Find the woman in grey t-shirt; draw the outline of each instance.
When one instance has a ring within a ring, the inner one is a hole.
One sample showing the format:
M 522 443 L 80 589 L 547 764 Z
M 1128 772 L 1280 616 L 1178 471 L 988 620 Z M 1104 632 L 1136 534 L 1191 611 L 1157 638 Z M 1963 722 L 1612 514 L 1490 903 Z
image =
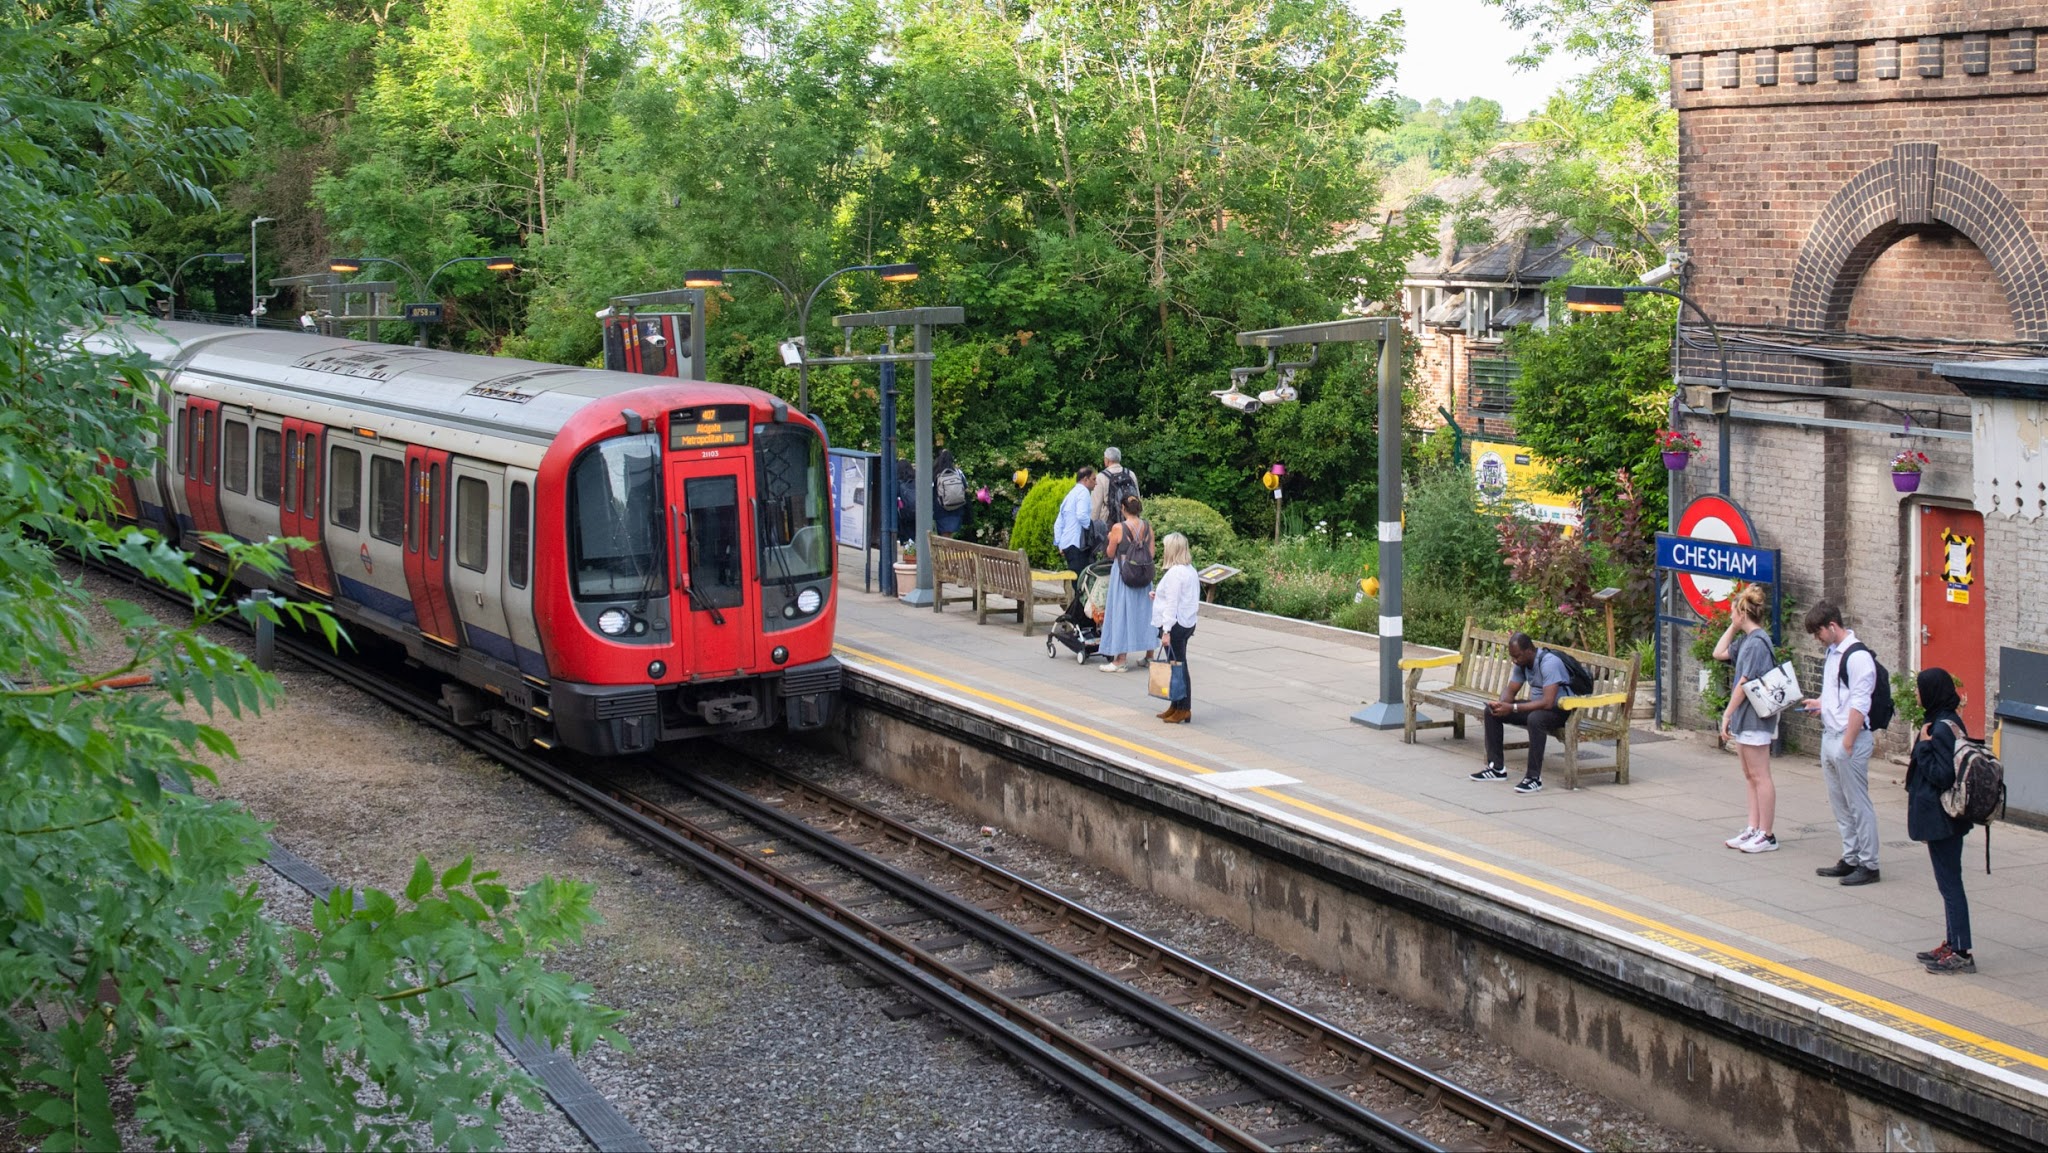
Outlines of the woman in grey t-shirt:
M 1747 699 L 1746 685 L 1777 665 L 1769 631 L 1764 627 L 1766 600 L 1761 585 L 1744 585 L 1730 602 L 1731 622 L 1713 652 L 1716 659 L 1734 661 L 1730 700 L 1721 722 L 1721 739 L 1735 745 L 1744 773 L 1748 795 L 1748 823 L 1743 831 L 1723 843 L 1748 854 L 1775 851 L 1779 844 L 1774 835 L 1775 787 L 1770 770 L 1770 748 L 1776 736 L 1777 717 L 1761 718 Z

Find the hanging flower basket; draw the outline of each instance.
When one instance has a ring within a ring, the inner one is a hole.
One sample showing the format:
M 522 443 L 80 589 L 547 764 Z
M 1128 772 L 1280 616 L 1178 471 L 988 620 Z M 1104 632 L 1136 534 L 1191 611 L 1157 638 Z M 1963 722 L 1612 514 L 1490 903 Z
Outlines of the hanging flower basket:
M 1672 471 L 1682 471 L 1687 467 L 1693 455 L 1701 449 L 1702 443 L 1696 435 L 1679 430 L 1661 429 L 1655 433 L 1665 467 Z
M 1893 457 L 1890 467 L 1891 476 L 1896 491 L 1903 493 L 1915 492 L 1919 487 L 1924 467 L 1931 462 L 1924 452 L 1907 448 Z

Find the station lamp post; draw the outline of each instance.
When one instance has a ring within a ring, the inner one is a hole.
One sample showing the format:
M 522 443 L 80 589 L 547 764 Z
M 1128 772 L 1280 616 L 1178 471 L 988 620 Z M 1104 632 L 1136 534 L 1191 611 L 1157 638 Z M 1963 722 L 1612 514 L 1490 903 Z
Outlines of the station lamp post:
M 411 282 L 420 305 L 434 305 L 428 312 L 438 312 L 438 302 L 429 301 L 431 287 L 435 279 L 451 266 L 467 263 L 482 263 L 490 270 L 503 273 L 515 271 L 519 268 L 516 257 L 503 255 L 455 257 L 443 262 L 423 281 L 411 267 L 399 259 L 373 256 L 332 258 L 327 263 L 328 271 L 340 274 L 355 274 L 366 265 L 376 263 L 389 264 L 405 272 Z M 437 323 L 439 318 L 435 316 L 414 321 L 416 330 L 415 346 L 424 347 L 426 324 Z
M 276 220 L 267 216 L 258 215 L 250 221 L 250 247 L 248 259 L 250 274 L 251 297 L 250 322 L 252 327 L 257 327 L 258 318 L 263 314 L 264 307 L 262 299 L 259 295 L 257 233 L 257 226 L 264 223 L 272 223 Z
M 1677 291 L 1647 284 L 1618 286 L 1569 285 L 1566 291 L 1566 306 L 1569 311 L 1584 313 L 1618 313 L 1626 310 L 1626 296 L 1633 294 L 1655 294 L 1675 298 L 1684 307 L 1688 307 L 1708 326 L 1717 354 L 1721 395 L 1720 412 L 1716 413 L 1718 432 L 1718 494 L 1724 496 L 1729 495 L 1731 443 L 1725 406 L 1730 387 L 1728 361 L 1725 346 L 1715 321 L 1688 296 Z
M 130 261 L 138 263 L 145 262 L 155 267 L 160 276 L 164 271 L 164 267 L 160 261 L 144 253 L 126 250 L 119 250 L 99 255 L 95 258 L 100 264 L 111 267 L 124 261 Z
M 685 287 L 698 289 L 722 287 L 728 278 L 739 275 L 755 275 L 770 280 L 783 294 L 787 305 L 794 307 L 797 314 L 798 333 L 795 342 L 798 352 L 795 362 L 799 370 L 799 394 L 798 409 L 808 415 L 808 356 L 804 340 L 808 327 L 808 315 L 817 295 L 831 281 L 844 274 L 863 271 L 874 272 L 886 283 L 908 283 L 919 279 L 920 267 L 912 262 L 895 264 L 851 266 L 834 271 L 819 282 L 800 302 L 796 294 L 780 279 L 764 271 L 748 268 L 737 268 L 687 271 L 684 276 Z

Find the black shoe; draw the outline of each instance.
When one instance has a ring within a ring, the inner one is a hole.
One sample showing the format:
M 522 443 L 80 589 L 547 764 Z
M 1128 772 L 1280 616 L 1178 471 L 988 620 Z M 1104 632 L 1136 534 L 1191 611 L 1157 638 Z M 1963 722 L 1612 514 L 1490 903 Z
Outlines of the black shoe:
M 1816 875 L 1822 877 L 1836 878 L 1849 876 L 1856 871 L 1857 866 L 1841 858 L 1835 865 L 1816 869 Z
M 1525 778 L 1514 787 L 1514 791 L 1519 794 L 1526 795 L 1538 793 L 1542 790 L 1543 784 L 1540 779 Z
M 1485 781 L 1504 780 L 1507 776 L 1505 769 L 1497 764 L 1490 764 L 1480 771 L 1470 774 L 1468 779 L 1475 781 Z
M 1847 875 L 1842 877 L 1838 883 L 1845 886 L 1865 885 L 1878 882 L 1881 878 L 1879 869 L 1858 865 L 1856 869 Z

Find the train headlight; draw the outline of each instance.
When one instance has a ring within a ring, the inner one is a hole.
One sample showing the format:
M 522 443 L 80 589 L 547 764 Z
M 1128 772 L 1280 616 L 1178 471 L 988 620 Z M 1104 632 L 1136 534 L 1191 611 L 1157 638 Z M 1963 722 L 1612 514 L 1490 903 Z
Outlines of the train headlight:
M 597 625 L 600 631 L 609 636 L 619 636 L 625 634 L 630 626 L 631 618 L 625 610 L 613 607 L 602 612 L 597 619 Z
M 799 611 L 807 615 L 818 611 L 822 603 L 822 595 L 816 587 L 806 587 L 799 592 L 796 598 L 796 605 Z
M 776 646 L 771 653 L 771 658 L 775 664 L 779 665 L 785 663 L 789 657 L 789 652 L 787 648 L 783 646 Z

